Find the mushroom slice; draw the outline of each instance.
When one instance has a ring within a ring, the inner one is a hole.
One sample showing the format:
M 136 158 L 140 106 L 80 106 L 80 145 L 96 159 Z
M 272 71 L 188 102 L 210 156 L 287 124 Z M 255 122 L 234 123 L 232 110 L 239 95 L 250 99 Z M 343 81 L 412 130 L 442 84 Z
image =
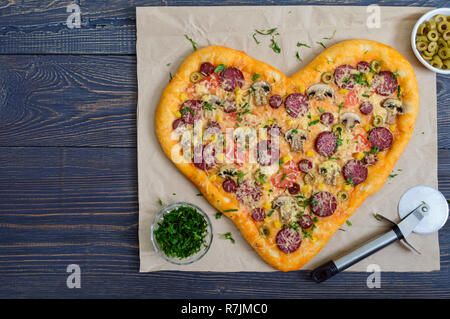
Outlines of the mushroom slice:
M 395 121 L 397 113 L 398 114 L 403 114 L 405 113 L 405 109 L 403 106 L 401 101 L 396 99 L 390 98 L 388 98 L 382 102 L 381 106 L 386 109 L 387 113 L 385 122 L 388 124 L 393 124 Z
M 341 171 L 341 169 L 339 165 L 336 161 L 330 160 L 328 160 L 323 162 L 318 166 L 318 170 L 320 174 L 324 177 L 325 183 L 331 185 L 336 185 L 336 179 L 339 175 Z
M 361 119 L 360 118 L 357 114 L 349 112 L 341 115 L 340 120 L 341 123 L 345 125 L 347 130 L 351 130 L 356 125 L 361 123 Z
M 260 81 L 256 82 L 251 86 L 252 90 L 252 95 L 254 99 L 254 102 L 256 106 L 262 106 L 266 104 L 267 104 L 267 94 L 270 93 L 271 89 L 270 84 L 264 81 Z
M 285 134 L 285 138 L 289 143 L 292 151 L 299 152 L 303 152 L 303 145 L 304 143 L 307 139 L 307 132 L 301 129 L 289 129 Z
M 212 106 L 217 107 L 215 106 L 220 106 L 221 102 L 220 98 L 217 96 L 212 94 L 210 95 L 206 95 L 202 97 L 202 100 L 207 103 L 211 105 Z
M 291 224 L 297 220 L 296 215 L 298 214 L 299 208 L 297 201 L 294 197 L 288 196 L 280 196 L 273 202 L 272 207 L 275 209 L 279 209 L 280 215 L 282 222 L 287 224 Z
M 239 171 L 235 166 L 231 165 L 225 165 L 221 166 L 218 172 L 218 175 L 223 178 L 232 177 L 238 175 Z
M 333 98 L 335 95 L 334 90 L 330 85 L 319 83 L 320 84 L 315 84 L 311 86 L 307 89 L 307 94 L 308 98 L 314 98 L 317 100 L 324 100 L 329 97 L 329 98 Z

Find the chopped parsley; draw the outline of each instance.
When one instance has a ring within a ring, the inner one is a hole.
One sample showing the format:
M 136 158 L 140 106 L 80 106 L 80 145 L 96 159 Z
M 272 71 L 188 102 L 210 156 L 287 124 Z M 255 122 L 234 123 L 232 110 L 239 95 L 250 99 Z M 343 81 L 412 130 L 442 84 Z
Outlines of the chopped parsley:
M 321 39 L 332 40 L 333 39 L 336 33 L 336 28 L 333 32 L 332 36 L 330 37 L 324 37 Z
M 261 42 L 257 40 L 256 36 L 256 32 L 255 34 L 254 32 L 252 36 L 255 41 L 256 44 L 260 44 Z
M 363 93 L 362 96 L 368 98 L 370 97 L 370 95 Z
M 172 63 L 167 63 L 166 65 L 168 68 L 171 64 Z
M 204 195 L 201 193 L 197 193 L 196 196 L 202 197 Z
M 401 94 L 401 87 L 402 86 L 398 85 L 397 94 L 397 96 L 400 100 Z
M 161 199 L 158 199 L 158 204 L 161 206 L 163 206 L 163 203 Z
M 254 81 L 260 77 L 260 75 L 256 73 L 255 73 L 252 78 L 252 81 Z
M 275 31 L 277 31 L 277 28 L 273 28 L 271 29 L 270 29 L 266 31 L 263 30 L 259 30 L 255 29 L 255 32 L 261 35 L 270 35 L 274 34 Z M 274 35 L 279 35 L 279 33 L 277 33 Z
M 347 220 L 346 223 L 348 226 L 352 226 L 352 223 L 351 222 Z
M 272 216 L 272 215 L 274 212 L 273 208 L 272 210 L 270 210 L 267 216 L 269 217 Z
M 186 34 L 185 33 L 185 38 L 191 42 L 194 52 L 195 51 L 197 50 L 197 43 L 191 38 Z
M 239 210 L 237 209 L 230 209 L 222 211 L 225 213 L 230 212 L 235 212 Z
M 222 213 L 221 212 L 217 212 L 215 216 L 215 219 L 220 219 L 222 217 Z
M 300 56 L 298 50 L 296 53 L 296 57 L 300 62 L 304 62 L 303 61 Z
M 194 208 L 189 206 L 181 206 L 172 210 L 164 215 L 162 220 L 158 223 L 158 227 L 154 232 L 155 238 L 163 252 L 170 257 L 185 258 L 200 251 L 201 247 L 206 244 L 205 239 L 208 232 L 208 224 L 204 217 Z
M 226 66 L 223 64 L 219 64 L 215 69 L 214 71 L 215 73 L 219 73 L 226 70 Z
M 326 47 L 322 42 L 318 41 L 315 42 L 320 45 L 324 48 L 326 49 Z
M 303 46 L 308 48 L 312 48 L 308 45 L 300 42 L 297 42 L 297 47 L 302 47 Z
M 270 46 L 275 53 L 279 54 L 281 51 L 281 49 L 278 44 L 275 40 L 275 37 L 272 37 L 271 40 L 271 44 Z
M 343 107 L 343 103 L 341 102 L 338 106 L 339 109 L 338 114 L 340 112 Z
M 232 236 L 231 232 L 226 232 L 228 233 L 220 234 L 220 236 L 224 239 L 229 239 L 234 245 L 235 241 L 234 238 Z
M 318 119 L 313 121 L 312 121 L 308 123 L 308 127 L 316 124 L 320 122 L 320 120 Z

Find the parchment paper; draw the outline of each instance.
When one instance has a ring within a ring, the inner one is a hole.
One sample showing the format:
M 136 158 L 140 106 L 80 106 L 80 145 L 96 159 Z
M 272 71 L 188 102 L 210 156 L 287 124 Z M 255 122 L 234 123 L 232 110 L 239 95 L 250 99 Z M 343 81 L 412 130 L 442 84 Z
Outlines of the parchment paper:
M 437 131 L 436 108 L 436 75 L 424 68 L 415 57 L 410 47 L 410 34 L 415 21 L 431 8 L 382 7 L 380 28 L 368 28 L 365 23 L 369 15 L 364 7 L 271 6 L 267 7 L 153 7 L 137 8 L 137 53 L 138 99 L 137 122 L 138 134 L 139 237 L 140 245 L 140 271 L 172 270 L 201 271 L 273 271 L 247 243 L 241 234 L 227 218 L 215 219 L 216 210 L 202 197 L 196 196 L 199 192 L 191 182 L 181 174 L 163 153 L 154 131 L 155 110 L 163 90 L 169 80 L 169 73 L 175 74 L 180 64 L 193 50 L 191 43 L 184 37 L 185 33 L 197 42 L 199 47 L 210 45 L 222 45 L 246 51 L 248 55 L 271 64 L 289 76 L 293 74 L 304 66 L 324 49 L 315 41 L 321 41 L 327 46 L 347 39 L 362 38 L 380 41 L 393 47 L 406 57 L 414 66 L 420 89 L 420 110 L 413 137 L 392 172 L 399 175 L 387 181 L 379 192 L 367 199 L 350 219 L 352 226 L 344 225 L 341 231 L 337 231 L 322 251 L 302 269 L 310 269 L 341 254 L 387 229 L 388 225 L 375 219 L 373 213 L 378 212 L 394 220 L 398 220 L 397 205 L 400 197 L 408 188 L 418 185 L 427 185 L 437 188 Z M 200 261 L 186 266 L 171 265 L 160 258 L 153 249 L 150 238 L 150 226 L 156 213 L 160 209 L 159 198 L 165 204 L 181 201 L 193 202 L 203 208 L 212 218 L 214 237 L 211 249 Z M 431 271 L 440 269 L 438 235 L 412 235 L 408 239 L 422 254 L 418 255 L 399 244 L 395 243 L 350 268 L 349 271 L 366 271 L 369 264 L 376 264 L 384 271 Z M 254 29 L 268 29 L 278 27 L 280 35 L 276 38 L 282 50 L 280 55 L 271 50 L 269 37 L 260 37 L 261 44 L 257 45 L 252 37 Z M 219 234 L 231 232 L 237 243 L 222 239 Z M 296 47 L 296 42 L 308 43 L 312 48 Z M 299 62 L 295 56 L 297 50 L 304 62 Z M 332 35 L 335 29 L 336 33 L 332 40 L 322 39 Z

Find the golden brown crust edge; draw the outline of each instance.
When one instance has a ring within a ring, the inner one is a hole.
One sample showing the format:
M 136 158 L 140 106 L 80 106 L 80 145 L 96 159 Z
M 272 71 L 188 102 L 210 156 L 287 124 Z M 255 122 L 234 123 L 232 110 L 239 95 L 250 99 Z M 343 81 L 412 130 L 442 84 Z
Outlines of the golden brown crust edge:
M 172 124 L 179 106 L 179 97 L 189 82 L 190 73 L 196 71 L 201 62 L 209 61 L 216 65 L 220 64 L 231 65 L 260 74 L 278 73 L 281 84 L 298 83 L 306 86 L 319 81 L 321 69 L 333 69 L 342 64 L 362 60 L 371 60 L 378 59 L 384 61 L 383 68 L 400 72 L 399 83 L 402 89 L 402 97 L 408 113 L 397 118 L 397 130 L 393 144 L 385 156 L 381 156 L 377 164 L 369 169 L 369 174 L 367 180 L 355 188 L 345 210 L 338 211 L 333 215 L 320 221 L 320 233 L 314 235 L 315 239 L 313 243 L 302 243 L 302 254 L 298 252 L 288 255 L 281 252 L 261 238 L 257 228 L 250 218 L 248 213 L 243 210 L 235 212 L 225 213 L 235 224 L 249 243 L 267 263 L 282 271 L 298 270 L 321 250 L 332 236 L 368 197 L 378 191 L 382 187 L 391 171 L 407 144 L 412 135 L 415 121 L 419 110 L 419 102 L 418 87 L 413 68 L 403 56 L 391 47 L 374 41 L 366 40 L 347 40 L 339 43 L 325 50 L 304 68 L 288 79 L 279 71 L 266 63 L 253 59 L 241 51 L 219 46 L 210 46 L 197 50 L 184 61 L 171 81 L 164 90 L 156 112 L 155 123 L 157 136 L 165 153 L 185 176 L 191 180 L 213 206 L 221 212 L 239 207 L 238 201 L 232 196 L 210 183 L 205 172 L 199 170 L 189 163 L 177 162 L 177 158 L 170 153 L 177 142 L 171 138 Z M 376 169 L 377 174 L 370 173 Z

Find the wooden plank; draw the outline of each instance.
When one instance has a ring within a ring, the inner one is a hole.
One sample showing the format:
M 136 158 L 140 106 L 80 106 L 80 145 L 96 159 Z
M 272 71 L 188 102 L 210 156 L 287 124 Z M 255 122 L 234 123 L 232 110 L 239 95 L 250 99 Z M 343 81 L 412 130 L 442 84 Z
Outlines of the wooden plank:
M 148 1 L 142 0 L 135 1 L 123 0 L 117 0 L 105 2 L 100 0 L 94 1 L 78 1 L 81 13 L 81 28 L 68 29 L 66 21 L 70 14 L 66 12 L 68 4 L 75 3 L 71 0 L 55 0 L 44 6 L 40 0 L 23 1 L 19 0 L 14 2 L 8 1 L 4 4 L 0 2 L 0 54 L 75 53 L 88 54 L 135 54 L 135 6 L 182 6 L 239 5 L 275 5 L 272 0 L 241 0 L 221 1 L 201 0 L 193 2 L 188 0 L 167 0 L 163 1 L 155 0 Z M 424 1 L 413 1 L 396 0 L 392 1 L 379 2 L 380 5 L 441 7 L 445 5 L 446 0 Z M 324 5 L 323 1 L 316 0 L 299 2 L 295 0 L 282 0 L 275 3 L 279 5 Z M 325 2 L 329 5 L 368 5 L 374 1 L 366 0 L 360 1 L 354 0 L 340 1 L 334 0 Z
M 139 274 L 137 222 L 136 148 L 77 148 L 7 147 L 0 150 L 0 276 L 0 296 L 13 297 L 123 297 L 208 298 L 212 297 L 229 298 L 272 298 L 382 297 L 391 298 L 414 297 L 449 297 L 448 280 L 450 261 L 450 223 L 440 232 L 441 262 L 442 269 L 438 272 L 425 273 L 382 273 L 382 289 L 368 289 L 366 285 L 367 273 L 342 274 L 323 284 L 317 285 L 309 280 L 305 271 L 286 273 L 225 273 L 163 272 Z M 439 150 L 439 172 L 440 188 L 448 198 L 450 194 L 450 150 Z M 82 271 L 82 290 L 68 290 L 64 284 L 67 278 L 66 267 L 70 264 L 79 264 Z
M 45 146 L 136 147 L 136 103 L 137 99 L 136 60 L 135 56 L 63 56 L 59 55 L 39 56 L 4 56 L 0 56 L 0 146 Z M 438 144 L 440 148 L 450 148 L 450 76 L 439 75 L 437 82 L 438 110 Z

